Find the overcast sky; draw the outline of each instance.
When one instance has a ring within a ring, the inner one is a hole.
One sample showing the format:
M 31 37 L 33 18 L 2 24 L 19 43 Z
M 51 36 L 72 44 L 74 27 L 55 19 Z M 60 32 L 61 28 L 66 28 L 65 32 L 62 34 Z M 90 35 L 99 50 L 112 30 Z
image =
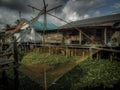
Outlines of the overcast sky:
M 48 4 L 47 10 L 58 5 L 62 5 L 62 7 L 58 9 L 52 11 L 49 13 L 56 15 L 56 16 L 61 18 L 69 22 L 79 20 L 95 17 L 106 15 L 114 14 L 119 13 L 120 13 L 120 0 L 46 0 L 46 4 Z M 22 12 L 21 17 L 23 18 L 30 19 L 36 16 L 39 12 L 28 7 L 27 5 L 31 5 L 36 7 L 40 9 L 43 9 L 43 0 L 0 0 L 0 24 L 0 28 L 4 26 L 1 23 L 14 24 L 15 20 L 19 19 L 19 11 Z M 55 18 L 48 15 L 47 16 L 47 22 L 52 23 L 58 26 L 65 24 L 65 23 Z M 43 17 L 42 15 L 39 19 L 39 21 L 43 21 Z

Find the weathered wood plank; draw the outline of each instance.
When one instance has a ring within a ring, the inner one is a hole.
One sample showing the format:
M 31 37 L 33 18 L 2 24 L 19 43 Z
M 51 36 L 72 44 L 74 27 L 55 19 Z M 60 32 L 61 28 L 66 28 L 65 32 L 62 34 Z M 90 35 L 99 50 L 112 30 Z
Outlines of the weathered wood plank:
M 11 55 L 14 53 L 12 52 L 7 52 L 9 53 L 0 54 L 0 57 Z
M 1 71 L 10 69 L 15 68 L 19 65 L 7 65 L 9 66 L 2 67 L 0 70 Z
M 14 62 L 15 61 L 4 58 L 0 58 L 0 66 L 7 64 L 9 64 Z

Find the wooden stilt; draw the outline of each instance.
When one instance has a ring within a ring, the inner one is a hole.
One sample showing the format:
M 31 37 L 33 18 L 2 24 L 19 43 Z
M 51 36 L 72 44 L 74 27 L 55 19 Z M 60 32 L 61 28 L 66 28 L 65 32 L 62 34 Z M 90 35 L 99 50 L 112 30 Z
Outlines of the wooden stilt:
M 89 48 L 90 59 L 92 60 L 93 58 L 94 57 L 90 55 L 92 55 L 92 48 Z
M 85 54 L 84 49 L 82 52 L 82 55 L 84 58 Z
M 106 46 L 107 42 L 107 28 L 105 28 L 104 33 L 104 43 Z
M 14 86 L 15 90 L 18 90 L 19 88 L 19 74 L 17 68 L 15 66 L 14 71 Z
M 96 59 L 99 60 L 99 53 L 96 53 Z
M 75 49 L 75 57 L 76 55 L 76 47 Z
M 70 49 L 70 55 L 73 56 L 73 51 L 74 50 Z
M 113 53 L 111 53 L 110 56 L 110 61 L 113 61 Z
M 65 49 L 65 56 L 68 57 L 67 52 L 67 46 Z
M 2 72 L 2 81 L 4 90 L 8 90 L 9 88 L 8 89 L 8 84 L 7 80 L 6 71 L 4 69 Z
M 17 47 L 16 38 L 14 38 L 14 61 L 15 63 L 13 64 L 18 65 L 19 60 L 18 57 L 18 52 Z M 19 84 L 19 76 L 18 72 L 17 67 L 12 68 L 14 69 L 14 73 L 15 79 L 14 77 L 15 84 L 15 88 L 14 86 L 15 90 L 18 90 Z
M 48 47 L 49 55 L 51 51 L 50 50 L 50 46 L 48 46 Z
M 44 90 L 47 90 L 47 82 L 46 73 L 46 69 L 44 67 Z

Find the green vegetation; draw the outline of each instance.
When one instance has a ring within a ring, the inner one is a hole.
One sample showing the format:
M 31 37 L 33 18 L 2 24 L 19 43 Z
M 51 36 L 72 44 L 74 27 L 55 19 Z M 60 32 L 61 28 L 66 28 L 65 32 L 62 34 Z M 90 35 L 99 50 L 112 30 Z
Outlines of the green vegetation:
M 87 60 L 80 63 L 80 64 L 68 73 L 62 77 L 59 81 L 55 82 L 57 83 L 51 87 L 50 90 L 54 88 L 56 90 L 78 90 L 83 89 L 87 90 L 91 88 L 103 88 L 101 89 L 110 88 L 114 88 L 115 85 L 119 82 L 120 82 L 120 62 L 114 61 L 112 62 L 107 60 L 103 60 L 95 61 Z M 116 89 L 119 90 L 119 89 L 120 88 Z
M 115 61 L 103 60 L 88 60 L 81 62 L 78 66 L 74 68 L 69 72 L 66 74 L 52 86 L 51 85 L 50 90 L 52 89 L 61 90 L 78 90 L 82 88 L 82 89 L 87 87 L 87 89 L 90 88 L 98 87 L 107 88 L 113 88 L 120 80 L 120 62 Z M 25 65 L 29 65 L 42 64 L 46 64 L 52 66 L 54 66 L 56 70 L 56 67 L 61 67 L 60 65 L 64 66 L 64 65 L 66 66 L 69 61 L 75 62 L 74 61 L 79 58 L 77 57 L 72 57 L 66 58 L 65 56 L 61 55 L 52 54 L 46 53 L 41 54 L 32 52 L 25 55 L 21 63 Z
M 40 53 L 31 52 L 29 53 L 23 57 L 22 62 L 21 60 L 21 64 L 27 65 L 42 64 L 46 64 L 52 66 L 59 66 L 61 64 L 65 64 L 70 61 L 76 60 L 77 56 L 75 57 L 76 56 L 71 57 L 67 57 L 63 55 L 59 54 L 55 54 L 43 53 L 40 54 Z
M 85 60 L 78 65 L 67 73 L 50 87 L 49 86 L 48 90 L 87 90 L 98 90 L 98 88 L 100 88 L 99 90 L 108 90 L 110 87 L 110 90 L 114 89 L 116 90 L 120 90 L 120 86 L 117 84 L 120 83 L 120 63 L 119 61 L 99 60 Z M 41 77 L 43 80 L 43 74 L 42 70 L 45 66 L 46 69 L 48 66 L 47 79 L 47 83 L 51 82 L 52 81 L 54 77 L 58 77 L 58 75 L 65 71 L 62 70 L 66 70 L 67 67 L 75 63 L 77 59 L 81 58 L 78 56 L 71 57 L 67 57 L 63 55 L 52 54 L 46 53 L 41 53 L 31 52 L 29 53 L 23 55 L 25 55 L 22 59 L 20 68 L 18 69 L 22 68 L 21 69 L 19 72 L 19 79 L 20 83 L 19 90 L 42 90 L 42 86 L 43 86 L 40 82 L 39 84 L 33 81 L 37 80 L 43 83 L 44 85 L 44 82 L 40 81 Z M 14 80 L 14 75 L 13 70 L 9 70 L 7 73 L 10 79 Z M 33 79 L 27 76 L 29 76 L 34 77 Z M 26 66 L 26 70 L 25 70 L 24 66 Z M 51 67 L 54 67 L 54 69 L 52 68 L 51 70 Z M 27 72 L 27 69 L 28 70 L 30 71 Z M 0 89 L 1 90 L 3 89 L 0 88 Z M 49 67 L 50 65 L 50 69 Z M 27 73 L 24 73 L 25 72 Z M 117 89 L 116 88 L 117 86 Z
M 51 85 L 53 81 L 59 77 L 59 76 L 63 75 L 66 71 L 67 70 L 72 67 L 70 66 L 72 62 L 72 66 L 78 58 L 80 58 L 79 56 L 67 57 L 61 54 L 57 54 L 43 53 L 29 52 L 31 53 L 26 54 L 23 58 L 21 62 L 21 67 L 20 65 L 19 71 L 20 71 L 29 77 L 36 82 L 41 84 L 43 87 L 44 83 L 44 78 L 43 80 L 44 72 L 48 73 L 47 74 L 47 85 Z M 66 66 L 67 64 L 67 68 Z

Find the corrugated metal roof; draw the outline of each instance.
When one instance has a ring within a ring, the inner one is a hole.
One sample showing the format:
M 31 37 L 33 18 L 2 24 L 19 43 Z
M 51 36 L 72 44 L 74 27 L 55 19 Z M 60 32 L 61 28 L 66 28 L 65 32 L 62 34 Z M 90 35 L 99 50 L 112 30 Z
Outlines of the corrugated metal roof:
M 44 23 L 39 21 L 36 21 L 33 25 L 32 27 L 37 31 L 41 31 L 44 30 L 45 26 L 44 28 Z M 54 30 L 59 28 L 55 25 L 51 23 L 47 23 L 46 26 L 46 30 Z M 22 19 L 28 22 L 26 23 L 29 23 L 31 21 L 27 19 Z
M 44 23 L 38 21 L 37 20 L 33 26 L 34 29 L 38 31 L 43 30 L 45 29 L 44 24 Z M 46 26 L 46 30 L 50 30 L 57 29 L 59 28 L 55 25 L 51 23 L 47 23 Z
M 120 14 L 112 14 L 114 15 L 110 15 L 98 17 L 86 19 L 72 22 L 69 24 L 67 24 L 60 27 L 61 28 L 72 28 L 72 26 L 70 24 L 71 24 L 75 27 L 81 27 L 90 26 L 94 26 L 100 24 L 108 23 L 113 22 L 120 22 Z

